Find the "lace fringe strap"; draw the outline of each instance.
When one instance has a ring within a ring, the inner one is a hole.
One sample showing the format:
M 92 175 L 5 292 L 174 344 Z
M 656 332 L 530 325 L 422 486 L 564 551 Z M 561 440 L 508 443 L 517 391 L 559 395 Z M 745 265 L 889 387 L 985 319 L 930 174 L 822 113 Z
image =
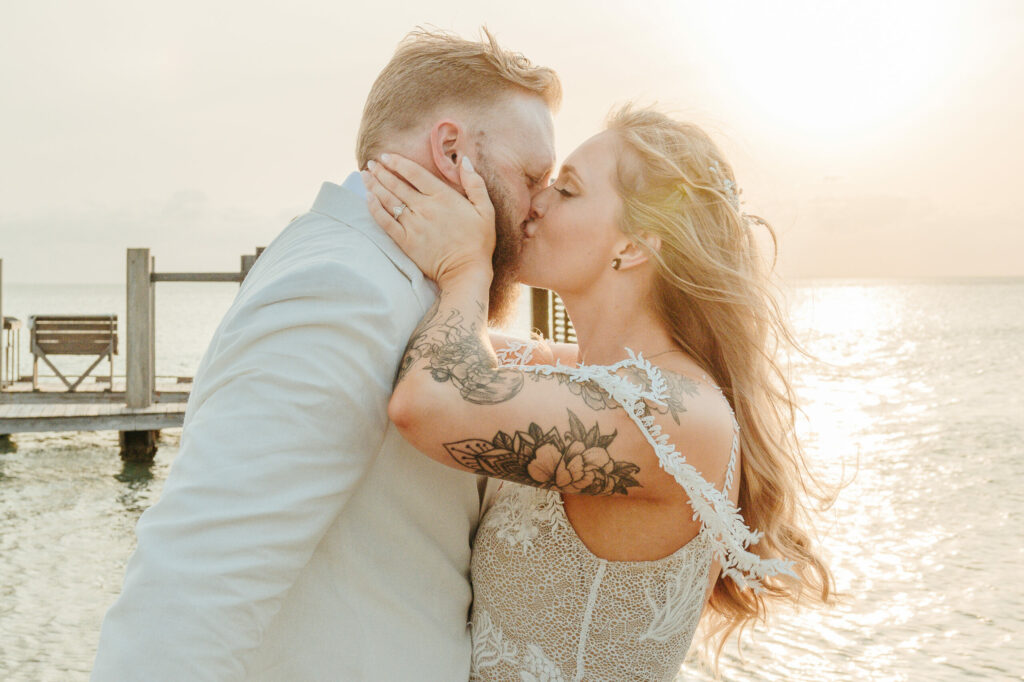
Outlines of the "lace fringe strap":
M 533 353 L 539 342 L 536 340 L 516 340 L 512 339 L 505 346 L 494 352 L 501 366 L 514 367 L 522 367 L 528 365 Z

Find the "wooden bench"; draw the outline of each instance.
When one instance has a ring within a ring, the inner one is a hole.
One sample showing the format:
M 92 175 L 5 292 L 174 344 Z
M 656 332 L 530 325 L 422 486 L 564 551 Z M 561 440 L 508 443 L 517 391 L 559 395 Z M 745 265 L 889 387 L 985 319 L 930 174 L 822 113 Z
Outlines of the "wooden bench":
M 113 355 L 118 352 L 117 315 L 38 315 L 29 317 L 30 337 L 30 346 L 33 356 L 33 390 L 38 390 L 38 365 L 41 358 L 68 387 L 68 392 L 73 392 L 104 358 L 110 361 L 110 387 L 106 390 L 113 390 Z M 91 366 L 73 383 L 58 370 L 48 358 L 53 355 L 74 355 L 97 356 Z

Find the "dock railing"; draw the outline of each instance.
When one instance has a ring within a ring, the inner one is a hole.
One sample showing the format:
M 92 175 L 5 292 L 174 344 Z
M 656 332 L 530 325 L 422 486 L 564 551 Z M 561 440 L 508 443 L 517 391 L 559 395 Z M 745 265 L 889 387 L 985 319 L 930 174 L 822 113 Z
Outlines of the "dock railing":
M 18 318 L 3 316 L 3 260 L 0 258 L 0 391 L 18 381 L 20 373 L 20 332 L 22 324 Z
M 241 284 L 265 247 L 257 247 L 255 254 L 242 255 L 239 272 L 216 272 L 196 273 L 192 272 L 162 273 L 155 272 L 155 258 L 151 256 L 149 248 L 128 248 L 127 253 L 126 350 L 126 405 L 130 408 L 144 408 L 150 406 L 154 401 L 155 371 L 155 284 L 159 282 L 235 282 Z

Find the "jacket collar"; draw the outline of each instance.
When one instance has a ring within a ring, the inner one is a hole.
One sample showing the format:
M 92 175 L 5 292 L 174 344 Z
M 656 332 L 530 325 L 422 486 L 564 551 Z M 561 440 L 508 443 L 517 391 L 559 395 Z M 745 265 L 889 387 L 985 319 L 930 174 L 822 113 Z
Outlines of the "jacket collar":
M 366 203 L 366 190 L 358 173 L 351 173 L 341 185 L 328 182 L 323 183 L 311 210 L 344 224 L 358 231 L 372 241 L 415 287 L 433 284 L 426 280 L 418 267 L 383 230 L 372 217 Z

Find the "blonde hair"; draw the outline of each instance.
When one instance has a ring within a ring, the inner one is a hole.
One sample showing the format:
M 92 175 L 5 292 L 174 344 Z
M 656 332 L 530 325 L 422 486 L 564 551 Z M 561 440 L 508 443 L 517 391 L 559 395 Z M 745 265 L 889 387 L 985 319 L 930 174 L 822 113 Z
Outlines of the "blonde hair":
M 765 534 L 751 550 L 763 557 L 793 560 L 798 580 L 783 576 L 765 579 L 761 594 L 720 576 L 701 621 L 707 647 L 717 638 L 716 661 L 728 639 L 756 620 L 764 620 L 770 604 L 810 599 L 829 604 L 834 596 L 834 580 L 812 537 L 811 500 L 828 506 L 836 495 L 811 474 L 794 430 L 798 407 L 779 354 L 789 349 L 799 349 L 771 285 L 770 267 L 760 253 L 753 227 L 763 226 L 777 248 L 775 233 L 763 219 L 741 214 L 732 168 L 709 136 L 695 125 L 675 121 L 655 110 L 628 105 L 610 115 L 608 125 L 625 146 L 618 167 L 619 192 L 623 201 L 622 230 L 643 247 L 647 237 L 656 236 L 661 242 L 659 249 L 649 249 L 657 271 L 653 293 L 654 306 L 674 338 L 721 387 L 740 424 L 741 468 L 738 506 L 748 526 Z
M 399 45 L 394 55 L 378 76 L 367 97 L 357 138 L 356 155 L 360 167 L 381 151 L 380 147 L 388 136 L 407 130 L 444 105 L 459 104 L 485 112 L 515 91 L 540 97 L 553 112 L 560 104 L 562 93 L 561 84 L 555 72 L 548 67 L 534 66 L 524 55 L 502 48 L 487 29 L 483 28 L 480 42 L 466 40 L 447 32 L 419 29 L 408 34 Z

